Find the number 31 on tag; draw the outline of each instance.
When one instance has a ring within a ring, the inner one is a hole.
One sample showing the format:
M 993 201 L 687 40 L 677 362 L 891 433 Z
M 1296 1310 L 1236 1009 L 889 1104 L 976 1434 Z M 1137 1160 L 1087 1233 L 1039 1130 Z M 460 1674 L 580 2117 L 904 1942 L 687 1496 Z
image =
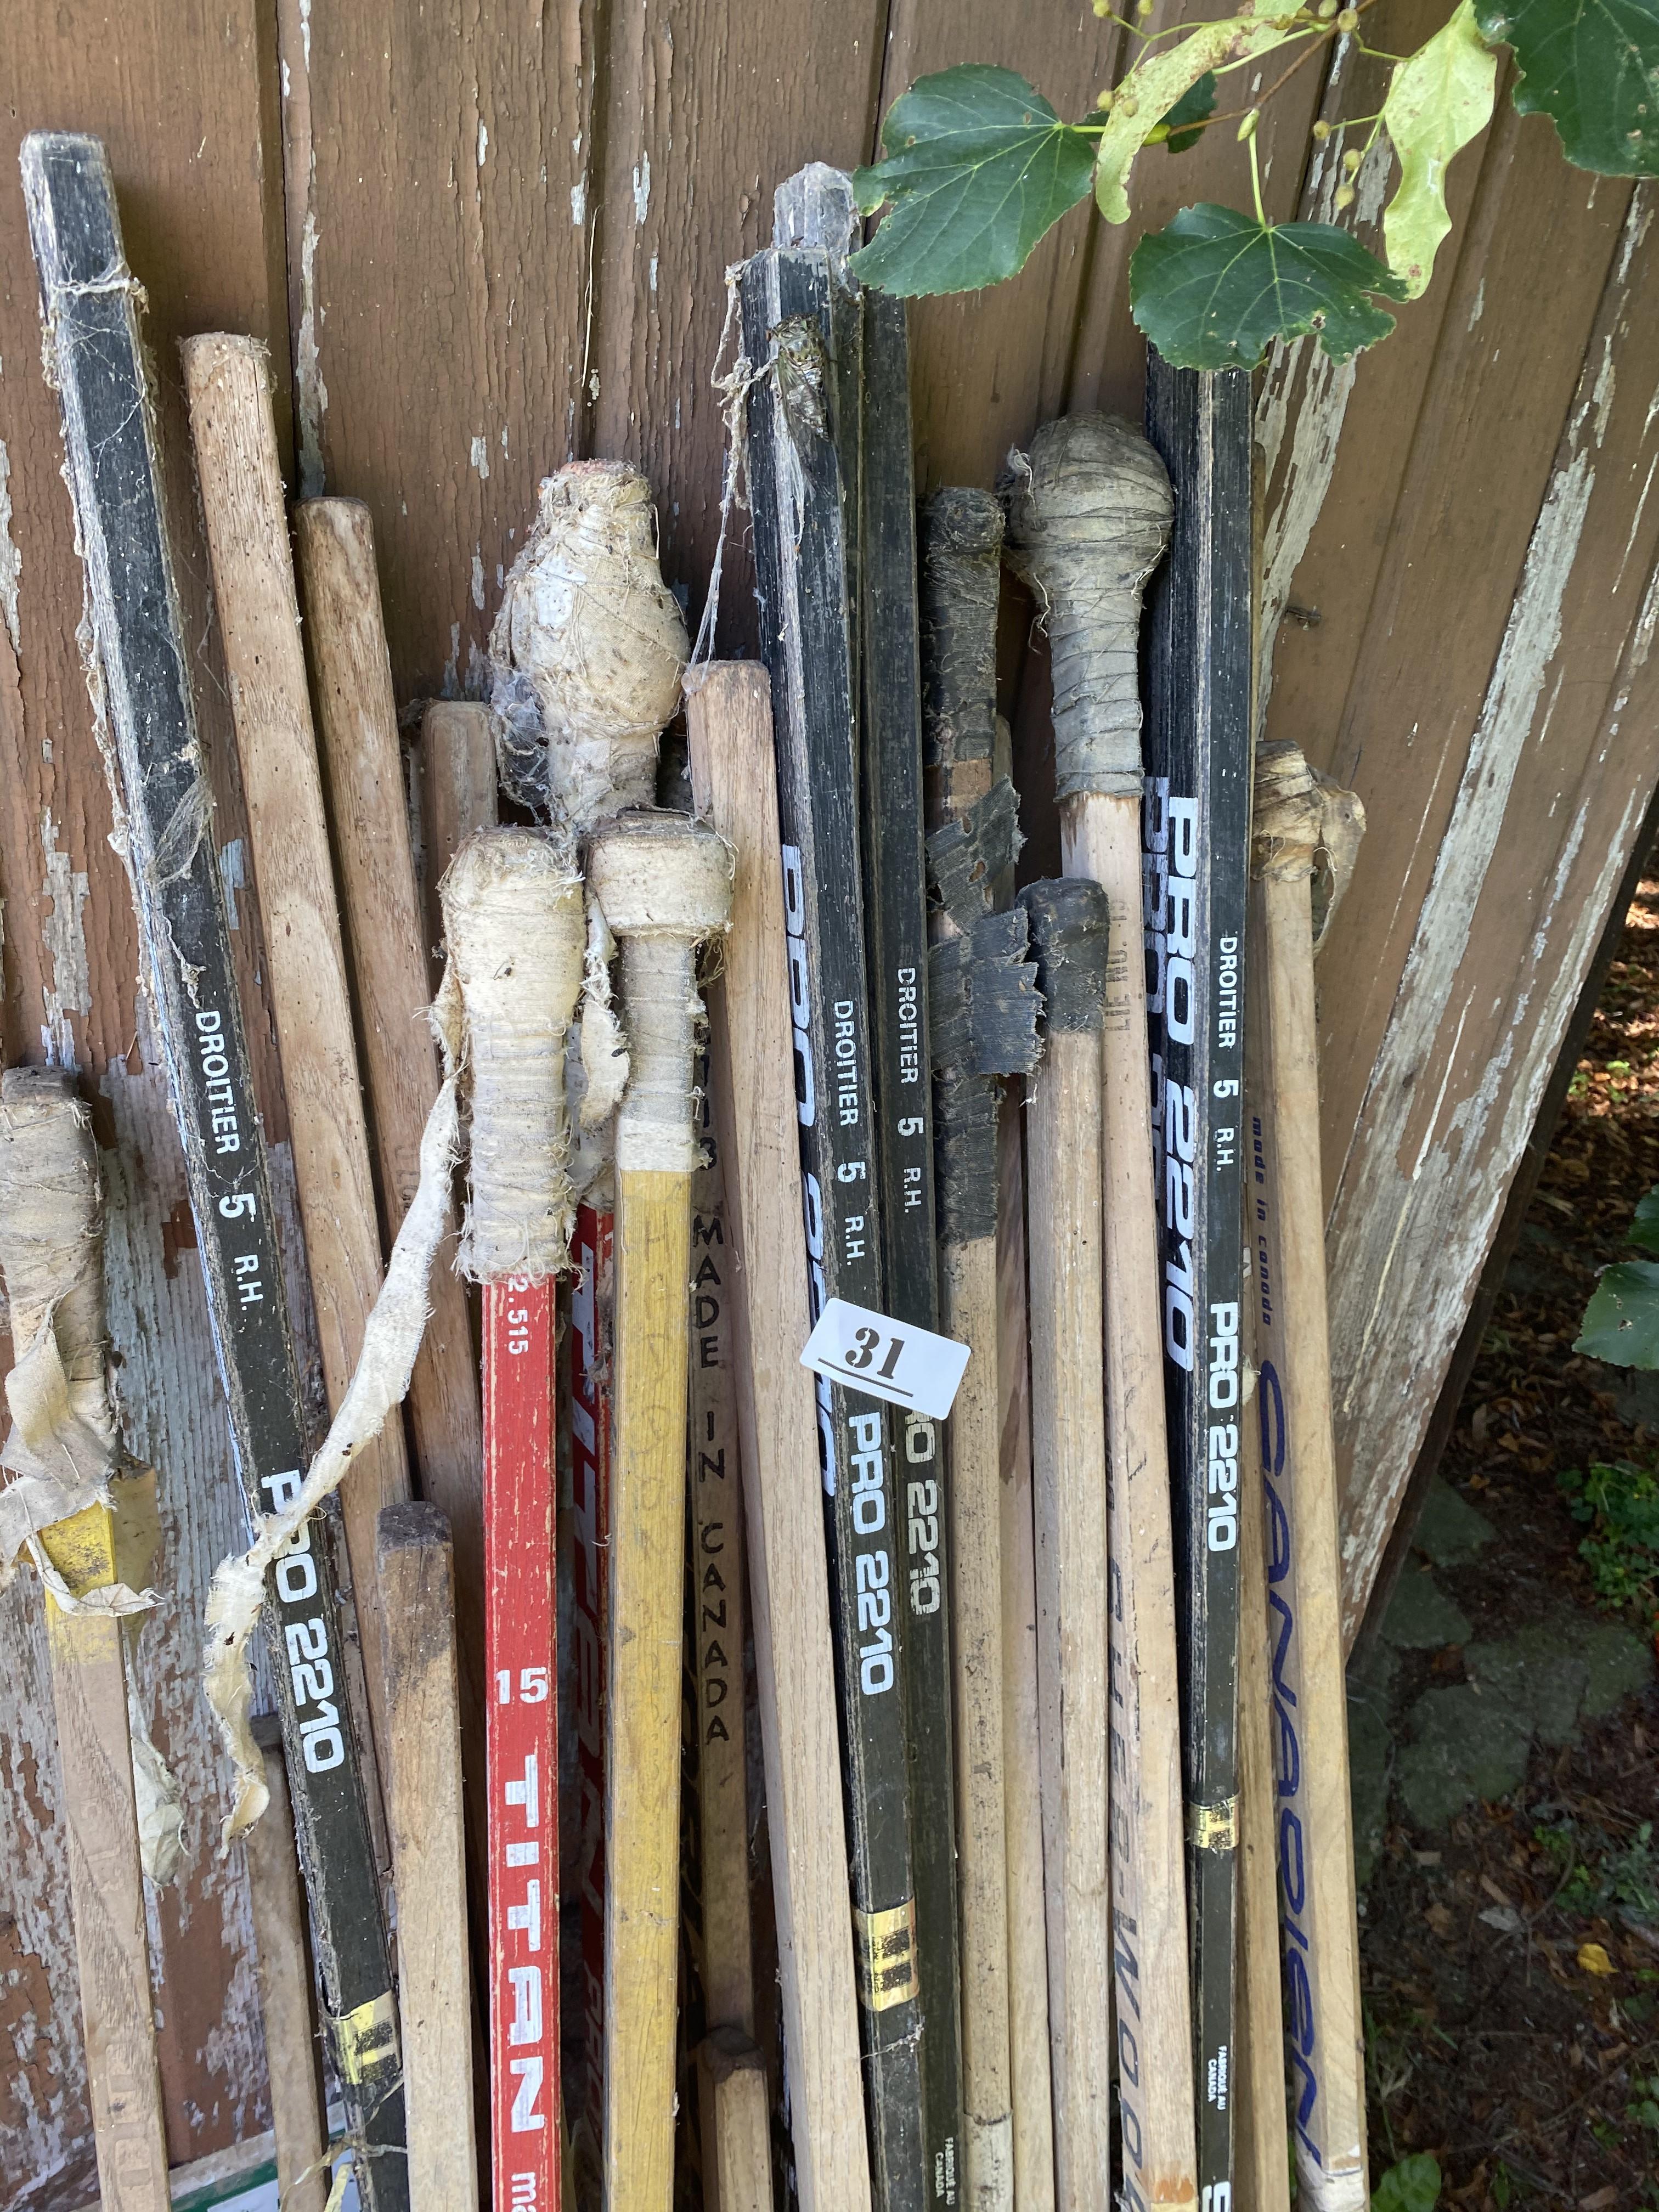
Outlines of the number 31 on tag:
M 885 1316 L 837 1297 L 828 1301 L 801 1354 L 802 1364 L 835 1382 L 940 1420 L 949 1414 L 969 1356 L 968 1346 L 922 1328 L 896 1322 Z

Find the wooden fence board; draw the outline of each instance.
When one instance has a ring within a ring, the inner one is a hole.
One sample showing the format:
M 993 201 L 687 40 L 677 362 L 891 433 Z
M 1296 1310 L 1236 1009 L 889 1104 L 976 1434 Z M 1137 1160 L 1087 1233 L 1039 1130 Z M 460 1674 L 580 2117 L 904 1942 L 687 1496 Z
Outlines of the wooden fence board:
M 487 7 L 479 0 L 434 0 L 417 9 L 387 0 L 321 0 L 283 9 L 283 60 L 289 82 L 289 265 L 295 272 L 295 398 L 303 489 L 362 497 L 374 514 L 388 635 L 400 699 L 483 690 L 482 659 L 501 581 L 533 514 L 536 483 L 571 452 L 583 371 L 590 221 L 589 135 L 595 66 L 588 8 Z
M 1470 232 L 1451 288 L 1432 371 L 1424 392 L 1344 704 L 1327 691 L 1320 729 L 1298 731 L 1313 757 L 1366 799 L 1372 813 L 1349 896 L 1322 961 L 1322 999 L 1343 1015 L 1322 1037 L 1327 1174 L 1339 1184 L 1505 623 L 1629 197 L 1629 185 L 1589 178 L 1564 164 L 1552 129 L 1537 130 L 1505 107 L 1496 122 Z M 1358 417 L 1351 406 L 1345 434 L 1363 449 L 1391 445 L 1401 427 L 1388 418 Z M 1551 238 L 1553 283 L 1538 283 L 1536 239 Z
M 811 159 L 851 168 L 866 158 L 881 51 L 882 0 L 780 0 L 759 9 L 750 0 L 632 0 L 612 15 L 602 188 L 595 210 L 594 370 L 598 381 L 585 434 L 592 453 L 633 461 L 650 477 L 659 501 L 664 573 L 697 622 L 717 538 L 725 432 L 711 377 L 726 309 L 725 270 L 772 240 L 774 188 Z M 755 650 L 755 618 L 745 555 L 746 517 L 736 516 L 723 595 L 720 651 Z
M 1647 496 L 1659 455 L 1659 240 L 1651 237 L 1652 197 L 1644 186 L 1630 206 L 1467 758 L 1456 765 L 1454 798 L 1340 1179 L 1330 1231 L 1333 1352 L 1350 1636 L 1358 1624 L 1466 1309 L 1659 768 L 1650 738 L 1659 678 L 1650 655 L 1659 606 L 1659 519 Z

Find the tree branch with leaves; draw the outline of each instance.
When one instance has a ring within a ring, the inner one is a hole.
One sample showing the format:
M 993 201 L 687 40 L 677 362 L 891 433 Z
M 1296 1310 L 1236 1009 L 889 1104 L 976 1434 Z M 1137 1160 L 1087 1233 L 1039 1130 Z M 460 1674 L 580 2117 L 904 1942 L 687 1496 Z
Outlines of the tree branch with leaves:
M 1089 120 L 1069 124 L 1018 73 L 972 63 L 919 79 L 890 107 L 883 129 L 883 161 L 854 174 L 854 194 L 866 214 L 889 211 L 850 266 L 865 284 L 908 297 L 978 289 L 1015 275 L 1049 228 L 1092 191 L 1103 220 L 1116 225 L 1130 220 L 1132 174 L 1143 148 L 1160 144 L 1178 155 L 1208 131 L 1235 122 L 1250 167 L 1251 210 L 1200 202 L 1139 241 L 1129 263 L 1130 303 L 1135 323 L 1171 363 L 1200 369 L 1256 366 L 1273 341 L 1313 336 L 1339 362 L 1388 336 L 1395 319 L 1379 301 L 1407 302 L 1427 289 L 1438 247 L 1452 226 L 1444 193 L 1449 163 L 1492 118 L 1501 46 L 1514 52 L 1516 110 L 1550 116 L 1569 162 L 1599 175 L 1659 175 L 1659 0 L 1464 0 L 1416 53 L 1395 60 L 1388 93 L 1364 149 L 1349 149 L 1337 210 L 1352 203 L 1352 175 L 1379 136 L 1391 145 L 1399 176 L 1383 215 L 1382 259 L 1338 224 L 1269 222 L 1263 208 L 1255 134 L 1263 105 L 1315 54 L 1340 39 L 1364 44 L 1362 18 L 1375 0 L 1290 6 L 1268 1 L 1221 20 L 1151 32 L 1115 15 L 1141 50 L 1115 87 L 1099 94 Z M 1253 105 L 1218 113 L 1221 79 L 1285 46 L 1303 49 Z

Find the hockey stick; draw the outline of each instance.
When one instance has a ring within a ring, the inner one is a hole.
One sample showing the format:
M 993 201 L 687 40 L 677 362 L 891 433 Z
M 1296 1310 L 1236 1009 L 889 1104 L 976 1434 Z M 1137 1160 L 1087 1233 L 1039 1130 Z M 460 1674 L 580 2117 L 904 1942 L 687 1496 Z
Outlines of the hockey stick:
M 837 1758 L 829 1583 L 813 1384 L 794 1351 L 809 1329 L 807 1262 L 800 1236 L 801 1211 L 790 978 L 771 726 L 763 670 L 739 663 L 699 670 L 688 698 L 690 758 L 696 804 L 732 848 L 736 869 L 726 973 L 711 993 L 711 1073 L 733 1242 L 732 1317 L 756 1659 L 795 2179 L 803 2212 L 869 2212 L 872 2186 L 859 2070 L 858 2024 L 848 1899 L 848 1839 Z
M 1273 1738 L 1281 1749 L 1278 1781 L 1279 1893 L 1291 2035 L 1291 2115 L 1298 2185 L 1316 2212 L 1361 2212 L 1368 2202 L 1364 2030 L 1360 2003 L 1336 1475 L 1332 1436 L 1310 880 L 1323 840 L 1324 798 L 1295 744 L 1284 741 L 1262 747 L 1256 766 L 1252 920 L 1255 927 L 1249 1093 L 1251 1236 L 1258 1273 L 1259 1426 L 1267 1524 L 1267 1606 Z M 1248 1621 L 1245 1632 L 1261 1638 L 1260 1616 Z
M 678 1963 L 680 1721 L 691 1183 L 696 1153 L 692 1093 L 696 948 L 727 926 L 732 860 L 720 838 L 682 816 L 629 811 L 592 839 L 588 864 L 591 889 L 620 945 L 630 1074 L 617 1127 L 615 1454 L 611 1505 L 605 1983 L 605 2202 L 611 2212 L 657 2212 L 672 2198 L 675 2027 Z
M 1098 884 L 1078 878 L 1029 884 L 1018 896 L 1030 920 L 1047 1021 L 1043 1061 L 1026 1084 L 1032 1432 L 1040 1733 L 1054 2123 L 1055 2203 L 1066 2212 L 1085 2212 L 1109 2168 L 1109 2092 L 1097 2056 L 1110 2042 L 1112 1976 L 1109 1924 L 1108 1616 L 1099 1585 L 1108 1527 L 1101 1212 L 1100 1026 L 1108 951 L 1108 901 Z
M 1170 560 L 1150 589 L 1144 830 L 1147 993 L 1164 1322 L 1164 1373 L 1181 1620 L 1188 1849 L 1200 2194 L 1231 2187 L 1237 1828 L 1237 1501 L 1241 1392 L 1243 998 L 1252 681 L 1250 395 L 1248 374 L 1172 369 L 1153 352 L 1149 360 L 1146 422 L 1176 492 Z
M 207 827 L 210 813 L 163 516 L 133 283 L 125 261 L 107 161 L 95 138 L 43 132 L 23 142 L 23 185 L 64 434 L 137 908 L 183 1155 L 239 1474 L 253 1521 L 297 1495 L 307 1461 L 304 1422 L 265 1162 L 234 986 L 221 879 Z M 343 1701 L 344 1660 L 332 1563 L 339 1514 L 331 1506 L 310 1522 L 310 1540 L 278 1565 L 266 1605 L 269 1644 L 288 1661 L 274 1668 L 322 1983 L 365 2203 L 377 2212 L 399 2212 L 407 2203 L 397 2033 L 381 1899 L 357 1757 Z
M 854 368 L 861 335 L 860 304 L 841 272 L 854 216 L 845 179 L 816 169 L 826 203 L 810 228 L 787 218 L 787 185 L 780 191 L 780 233 L 825 242 L 764 251 L 745 264 L 738 283 L 744 354 L 753 365 L 772 364 L 749 390 L 749 451 L 763 654 L 771 672 L 809 1256 L 816 1310 L 835 1296 L 880 1311 L 884 1295 L 857 798 L 856 704 L 848 536 L 857 509 L 830 434 L 830 410 L 846 402 L 836 380 Z M 883 2212 L 921 2212 L 933 2195 L 922 2139 L 922 1991 L 917 1957 L 908 1785 L 900 1506 L 891 1462 L 893 1426 L 882 1403 L 823 1382 L 819 1392 L 821 1450 L 830 1504 L 837 1667 L 874 2196 Z
M 1196 2201 L 1190 2002 L 1188 1979 L 1176 1631 L 1161 1357 L 1159 1275 L 1149 1119 L 1145 994 L 1136 947 L 1141 934 L 1139 702 L 1137 672 L 1140 588 L 1167 540 L 1169 481 L 1156 455 L 1127 425 L 1101 416 L 1073 416 L 1045 426 L 1003 479 L 1011 563 L 1035 588 L 1053 643 L 1056 771 L 1065 872 L 1098 881 L 1111 902 L 1103 1026 L 1102 1117 L 1110 1544 L 1112 1876 L 1115 2011 L 1126 2197 L 1129 2203 L 1190 2208 Z
M 489 2002 L 492 2162 L 495 2204 L 556 2205 L 560 2200 L 560 2014 L 552 1376 L 554 1278 L 568 1262 L 569 1206 L 563 1082 L 565 1038 L 580 984 L 584 933 L 581 889 L 566 841 L 527 830 L 482 831 L 460 849 L 441 889 L 452 974 L 465 1017 L 465 1054 L 472 1081 L 471 1202 L 462 1261 L 483 1288 L 483 1445 L 488 1703 Z
M 364 1108 L 315 732 L 313 727 L 265 352 L 252 339 L 212 333 L 186 341 L 180 354 L 250 836 L 255 889 L 264 927 L 267 988 L 283 1060 L 295 1178 L 317 1313 L 330 1414 L 337 1412 L 362 1355 L 363 1329 L 380 1282 L 381 1256 Z M 374 1572 L 375 1523 L 382 1505 L 408 1499 L 410 1486 L 401 1422 L 391 1422 L 356 1459 L 340 1495 L 380 1771 L 390 1756 L 386 1716 L 384 1627 Z
M 915 530 L 905 302 L 881 294 L 865 295 L 859 629 L 863 708 L 861 780 L 872 1028 L 876 1067 L 877 1151 L 888 1272 L 888 1309 L 895 1318 L 932 1330 L 939 1328 L 933 1119 L 927 993 L 927 944 Z M 892 1421 L 902 1469 L 907 1547 L 905 1655 L 917 1943 L 927 1976 L 924 2091 L 927 2161 L 934 2201 L 946 2203 L 955 2193 L 962 2099 L 962 2042 L 950 1623 L 950 1544 L 940 1426 L 927 1416 L 908 1409 Z
M 399 2010 L 404 2066 L 411 2212 L 477 2212 L 478 2180 L 474 2112 L 460 1707 L 455 1632 L 453 1559 L 447 1518 L 433 1504 L 410 1501 L 383 1510 L 377 1533 L 377 1577 L 386 1614 L 386 1685 L 391 1737 L 385 1790 L 398 1904 Z

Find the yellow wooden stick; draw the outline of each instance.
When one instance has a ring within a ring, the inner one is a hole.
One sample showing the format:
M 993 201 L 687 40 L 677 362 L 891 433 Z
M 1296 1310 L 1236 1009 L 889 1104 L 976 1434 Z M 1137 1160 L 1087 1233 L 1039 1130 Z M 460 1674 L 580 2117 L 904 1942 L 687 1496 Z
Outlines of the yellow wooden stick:
M 623 951 L 623 994 L 632 1066 L 617 1131 L 616 1301 L 609 1671 L 611 1732 L 607 1772 L 605 1984 L 605 2200 L 609 2212 L 668 2212 L 672 2201 L 675 2038 L 678 1912 L 679 1757 L 691 1179 L 696 1155 L 691 1092 L 696 945 L 726 923 L 731 899 L 731 855 L 720 839 L 681 816 L 629 814 L 593 839 L 588 881 Z

